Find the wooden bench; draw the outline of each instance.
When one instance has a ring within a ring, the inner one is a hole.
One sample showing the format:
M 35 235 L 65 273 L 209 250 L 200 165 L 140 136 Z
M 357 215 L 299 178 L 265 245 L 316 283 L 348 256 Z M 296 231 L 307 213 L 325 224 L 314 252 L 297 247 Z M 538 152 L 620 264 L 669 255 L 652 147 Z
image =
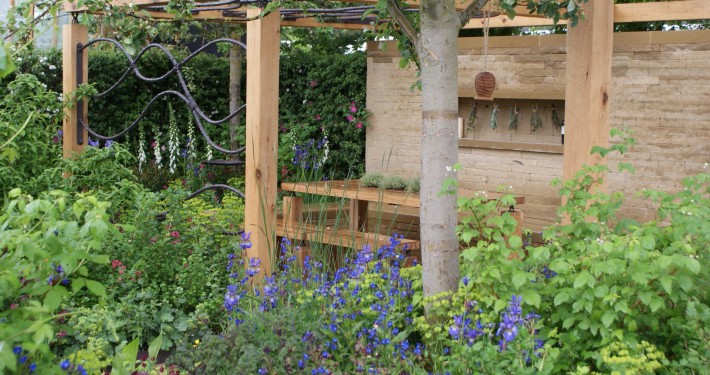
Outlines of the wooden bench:
M 322 225 L 304 222 L 303 217 L 303 200 L 299 197 L 284 197 L 281 217 L 277 219 L 276 228 L 276 236 L 299 242 L 300 248 L 298 255 L 300 262 L 310 253 L 311 245 L 315 243 L 344 248 L 360 250 L 369 245 L 373 251 L 390 243 L 390 236 L 386 234 L 362 231 L 355 231 L 351 229 L 349 223 L 338 225 L 328 225 L 328 221 Z M 402 238 L 397 247 L 405 251 L 405 256 L 410 257 L 409 263 L 419 256 L 420 240 Z

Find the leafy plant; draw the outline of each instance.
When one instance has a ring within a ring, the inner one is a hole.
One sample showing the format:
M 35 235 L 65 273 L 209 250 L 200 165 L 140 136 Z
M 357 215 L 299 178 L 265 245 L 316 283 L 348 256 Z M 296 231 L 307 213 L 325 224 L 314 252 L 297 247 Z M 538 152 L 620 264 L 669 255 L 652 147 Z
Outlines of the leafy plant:
M 53 186 L 39 183 L 37 176 L 41 175 L 45 168 L 58 160 L 60 153 L 61 134 L 59 130 L 61 119 L 62 104 L 57 93 L 49 91 L 34 75 L 21 74 L 8 84 L 8 92 L 0 103 L 0 172 L 0 188 L 4 194 L 14 188 L 20 188 L 34 194 Z
M 475 199 L 462 203 L 476 213 L 459 229 L 463 240 L 473 242 L 462 253 L 464 271 L 481 295 L 479 301 L 497 311 L 503 308 L 496 296 L 511 294 L 522 295 L 525 303 L 536 308 L 540 315 L 550 317 L 548 327 L 557 331 L 561 350 L 555 372 L 585 365 L 593 370 L 602 368 L 604 362 L 596 353 L 615 342 L 633 349 L 644 340 L 664 354 L 669 362 L 659 361 L 663 366 L 681 371 L 701 371 L 708 363 L 706 333 L 701 327 L 707 326 L 708 312 L 707 277 L 699 271 L 707 261 L 710 223 L 710 176 L 703 174 L 684 180 L 684 190 L 674 194 L 647 191 L 643 194 L 659 203 L 659 221 L 642 224 L 617 218 L 616 213 L 624 197 L 619 193 L 608 194 L 594 189 L 608 168 L 602 165 L 585 166 L 572 180 L 565 182 L 560 190 L 565 202 L 559 212 L 568 222 L 550 227 L 543 233 L 545 244 L 540 246 L 526 246 L 520 237 L 512 235 L 505 219 L 488 215 L 490 207 Z M 634 142 L 627 134 L 615 130 L 612 134 L 623 139 L 607 149 L 597 148 L 593 150 L 603 156 L 613 151 L 624 152 Z M 491 217 L 484 225 L 472 225 L 482 217 Z M 628 166 L 620 165 L 619 170 L 629 170 Z
M 18 188 L 9 192 L 10 201 L 6 204 L 0 218 L 0 287 L 1 293 L 0 328 L 0 369 L 4 372 L 20 372 L 33 369 L 41 373 L 53 373 L 56 369 L 55 357 L 50 346 L 56 341 L 56 335 L 68 317 L 82 313 L 82 309 L 70 310 L 61 309 L 65 301 L 85 287 L 98 296 L 105 296 L 105 288 L 100 282 L 90 279 L 88 265 L 106 263 L 109 258 L 98 253 L 105 238 L 116 231 L 108 222 L 106 213 L 107 203 L 98 201 L 95 197 L 80 195 L 73 197 L 67 193 L 59 191 L 50 192 L 36 199 L 24 194 Z

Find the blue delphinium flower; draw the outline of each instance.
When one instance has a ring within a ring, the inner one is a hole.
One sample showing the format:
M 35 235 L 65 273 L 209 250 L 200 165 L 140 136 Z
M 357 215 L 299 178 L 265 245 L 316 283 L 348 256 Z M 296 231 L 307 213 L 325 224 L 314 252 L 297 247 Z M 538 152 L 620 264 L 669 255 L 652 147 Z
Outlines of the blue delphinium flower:
M 66 371 L 70 368 L 71 364 L 71 362 L 67 359 L 65 359 L 60 362 L 60 368 L 65 371 Z
M 23 351 L 23 350 L 22 346 L 15 346 L 13 349 L 13 353 L 17 356 L 19 356 Z

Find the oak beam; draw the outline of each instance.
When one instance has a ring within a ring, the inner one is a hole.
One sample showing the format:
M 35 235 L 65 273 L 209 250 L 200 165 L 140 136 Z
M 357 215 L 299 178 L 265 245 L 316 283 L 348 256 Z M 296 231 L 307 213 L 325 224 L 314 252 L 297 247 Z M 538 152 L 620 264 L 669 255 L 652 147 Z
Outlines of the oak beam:
M 588 2 L 585 9 L 586 17 L 575 27 L 568 27 L 566 46 L 567 60 L 565 107 L 565 136 L 563 174 L 563 180 L 573 179 L 575 173 L 584 164 L 603 163 L 607 161 L 589 153 L 593 146 L 607 147 L 609 143 L 609 126 L 611 74 L 613 43 L 613 0 L 595 0 Z M 598 187 L 604 190 L 604 185 Z
M 88 51 L 85 50 L 80 61 L 77 56 L 77 45 L 88 43 L 88 29 L 85 25 L 75 24 L 67 24 L 63 26 L 63 90 L 63 97 L 68 98 L 71 92 L 77 88 L 80 82 L 88 83 Z M 86 129 L 78 123 L 78 119 L 80 115 L 84 123 L 88 123 L 88 105 L 86 99 L 70 108 L 68 107 L 64 108 L 63 131 L 63 138 L 62 142 L 64 158 L 70 158 L 77 154 L 82 152 L 88 141 L 88 133 Z M 80 71 L 76 70 L 79 65 L 81 67 Z M 77 142 L 80 137 L 81 143 Z
M 275 251 L 276 201 L 277 185 L 278 110 L 280 30 L 280 11 L 275 9 L 270 15 L 247 22 L 247 53 L 246 122 L 245 197 L 245 231 L 251 233 L 252 248 L 246 250 L 249 258 L 260 258 L 262 275 L 272 275 L 272 256 Z M 247 12 L 248 17 L 259 17 L 260 9 L 250 8 Z
M 508 18 L 505 14 L 489 18 L 489 28 L 514 27 L 548 26 L 554 25 L 553 19 L 530 15 L 518 15 L 513 19 Z M 462 27 L 465 29 L 483 29 L 485 20 L 481 18 L 476 18 L 470 20 L 467 24 Z
M 672 21 L 710 19 L 710 1 L 704 0 L 678 0 L 676 1 L 641 3 L 615 4 L 614 9 L 614 22 L 618 23 L 639 22 Z

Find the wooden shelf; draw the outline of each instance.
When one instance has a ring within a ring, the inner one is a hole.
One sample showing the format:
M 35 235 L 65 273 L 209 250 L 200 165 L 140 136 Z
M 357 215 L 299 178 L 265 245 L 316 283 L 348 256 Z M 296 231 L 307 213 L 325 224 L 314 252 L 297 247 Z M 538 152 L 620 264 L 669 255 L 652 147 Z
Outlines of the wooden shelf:
M 565 100 L 565 92 L 547 91 L 523 92 L 519 91 L 503 90 L 496 90 L 493 94 L 494 99 L 523 99 L 546 100 Z M 473 98 L 477 99 L 475 90 L 458 90 L 458 97 Z
M 529 143 L 523 142 L 502 141 L 480 140 L 466 138 L 459 138 L 459 147 L 480 148 L 502 150 L 523 151 L 540 153 L 563 154 L 564 150 L 564 145 L 558 144 Z

